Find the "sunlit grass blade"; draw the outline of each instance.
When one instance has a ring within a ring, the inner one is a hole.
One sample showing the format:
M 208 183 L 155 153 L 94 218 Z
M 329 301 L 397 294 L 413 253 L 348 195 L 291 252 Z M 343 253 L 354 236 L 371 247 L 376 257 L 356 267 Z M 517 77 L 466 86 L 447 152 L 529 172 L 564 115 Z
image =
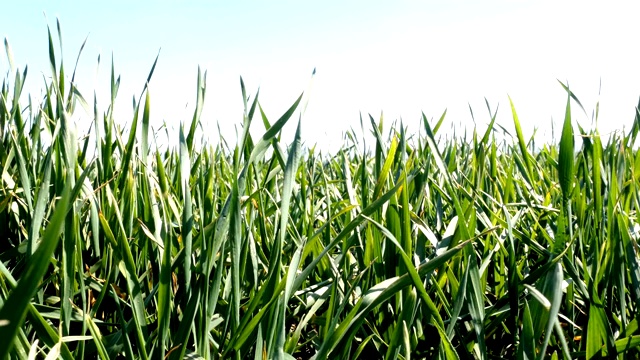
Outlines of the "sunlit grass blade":
M 319 349 L 315 359 L 325 359 L 334 348 L 340 343 L 344 341 L 349 341 L 355 335 L 355 331 L 360 327 L 365 317 L 372 309 L 388 300 L 392 297 L 399 291 L 413 282 L 409 274 L 408 274 L 403 276 L 389 279 L 371 288 L 368 292 L 364 294 L 359 303 L 351 312 L 351 316 L 346 319 L 333 334 L 331 338 L 326 340 Z M 465 242 L 457 246 L 432 259 L 425 264 L 418 267 L 417 272 L 420 277 L 434 270 L 458 253 L 469 242 Z
M 180 159 L 180 184 L 182 192 L 183 209 L 182 210 L 182 222 L 181 237 L 183 245 L 184 263 L 183 261 L 185 291 L 188 298 L 190 295 L 192 279 L 191 273 L 193 249 L 192 244 L 193 234 L 192 236 L 193 220 L 192 197 L 190 187 L 190 176 L 191 162 L 187 144 L 184 135 L 182 127 L 180 127 L 179 135 Z
M 294 113 L 302 98 L 303 94 L 301 94 L 290 108 L 267 130 L 259 141 L 255 145 L 250 157 L 249 162 L 253 162 L 261 158 L 271 142 L 271 141 L 278 133 Z
M 530 157 L 524 138 L 521 127 L 518 115 L 517 115 L 514 104 L 509 96 L 509 100 L 511 108 L 514 125 L 516 132 L 519 148 L 523 159 L 525 164 L 525 170 L 523 174 L 526 180 L 531 184 L 531 179 L 532 169 Z
M 542 343 L 539 358 L 543 357 L 551 337 L 554 323 L 558 321 L 557 317 L 559 312 L 562 298 L 562 290 L 563 272 L 560 263 L 556 263 L 544 279 L 539 290 L 549 300 L 549 309 L 542 306 L 537 306 L 532 311 L 531 315 L 534 320 L 534 329 L 536 336 L 542 335 L 542 329 L 544 329 L 544 339 Z
M 193 150 L 195 133 L 197 125 L 200 121 L 200 117 L 203 109 L 206 87 L 206 71 L 203 76 L 201 73 L 200 67 L 198 67 L 197 80 L 196 106 L 186 139 L 187 146 L 190 154 Z
M 0 348 L 0 358 L 8 358 L 15 337 L 25 318 L 31 298 L 35 295 L 39 285 L 49 266 L 50 259 L 54 252 L 58 244 L 63 229 L 64 219 L 67 214 L 71 200 L 71 190 L 68 184 L 64 190 L 60 199 L 57 204 L 53 215 L 44 233 L 37 249 L 32 256 L 31 260 L 26 270 L 18 282 L 16 287 L 9 295 L 0 311 L 0 319 L 5 325 L 0 327 L 0 337 L 10 345 Z

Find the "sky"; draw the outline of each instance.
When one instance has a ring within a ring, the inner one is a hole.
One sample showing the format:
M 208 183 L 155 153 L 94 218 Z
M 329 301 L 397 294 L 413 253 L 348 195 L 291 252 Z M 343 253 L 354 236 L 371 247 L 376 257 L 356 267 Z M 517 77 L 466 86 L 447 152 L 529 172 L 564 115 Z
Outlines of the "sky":
M 364 133 L 370 133 L 369 114 L 378 120 L 383 113 L 385 126 L 401 121 L 413 135 L 422 129 L 421 113 L 434 122 L 447 110 L 443 129 L 459 135 L 476 127 L 482 132 L 491 119 L 484 99 L 497 114 L 497 122 L 513 134 L 513 123 L 508 97 L 514 102 L 526 138 L 536 133 L 541 142 L 552 142 L 552 123 L 558 139 L 568 96 L 557 80 L 567 83 L 583 104 L 586 114 L 573 103 L 574 120 L 586 129 L 594 128 L 593 114 L 599 101 L 599 132 L 605 134 L 631 128 L 640 92 L 640 75 L 638 43 L 640 5 L 631 2 L 523 1 L 397 1 L 243 1 L 225 2 L 203 1 L 111 2 L 31 1 L 6 3 L 0 16 L 0 35 L 10 43 L 16 68 L 29 67 L 25 91 L 37 99 L 42 93 L 45 78 L 49 77 L 47 24 L 56 40 L 56 19 L 60 20 L 66 73 L 70 74 L 82 42 L 88 38 L 78 66 L 77 87 L 91 104 L 95 90 L 100 112 L 107 110 L 111 59 L 121 82 L 116 109 L 116 121 L 124 127 L 132 121 L 132 97 L 139 97 L 157 53 L 161 54 L 149 87 L 151 99 L 151 122 L 155 130 L 167 123 L 170 142 L 177 140 L 177 126 L 190 121 L 195 105 L 198 66 L 207 73 L 207 90 L 202 119 L 202 134 L 215 143 L 220 129 L 228 143 L 234 143 L 243 115 L 240 76 L 252 98 L 260 88 L 259 101 L 270 121 L 275 122 L 304 91 L 306 108 L 302 117 L 302 136 L 308 147 L 317 144 L 322 150 L 341 146 L 344 132 L 353 129 L 361 135 L 360 114 L 366 120 Z M 80 108 L 74 116 L 81 129 L 92 120 L 93 115 Z M 292 139 L 298 114 L 284 131 L 283 141 L 289 143 Z M 6 56 L 0 56 L 0 76 L 8 76 L 10 66 Z M 264 130 L 258 117 L 251 128 L 256 135 Z

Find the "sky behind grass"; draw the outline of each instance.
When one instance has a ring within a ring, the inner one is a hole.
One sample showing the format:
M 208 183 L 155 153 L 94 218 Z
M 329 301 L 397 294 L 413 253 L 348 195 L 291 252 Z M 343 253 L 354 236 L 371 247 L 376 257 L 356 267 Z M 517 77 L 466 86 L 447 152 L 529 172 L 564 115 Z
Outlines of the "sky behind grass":
M 498 122 L 511 132 L 513 128 L 507 94 L 513 99 L 527 137 L 537 126 L 540 139 L 550 141 L 552 120 L 558 130 L 565 113 L 566 94 L 556 79 L 567 82 L 587 109 L 588 117 L 575 108 L 576 120 L 589 129 L 596 102 L 600 101 L 599 129 L 603 134 L 631 126 L 640 91 L 637 43 L 640 26 L 636 19 L 640 6 L 625 3 L 531 2 L 396 1 L 310 2 L 299 1 L 177 2 L 32 2 L 4 4 L 0 17 L 0 35 L 9 39 L 17 68 L 29 67 L 27 91 L 36 96 L 42 92 L 43 76 L 50 77 L 46 25 L 50 25 L 55 39 L 56 17 L 61 21 L 66 72 L 70 74 L 82 41 L 89 36 L 78 67 L 78 87 L 90 104 L 95 90 L 101 112 L 108 107 L 110 62 L 113 53 L 116 72 L 122 79 L 116 111 L 118 123 L 131 123 L 131 98 L 138 97 L 158 50 L 161 54 L 150 86 L 152 123 L 157 130 L 164 121 L 174 129 L 180 121 L 190 121 L 195 103 L 197 66 L 207 71 L 207 95 L 202 119 L 206 134 L 217 139 L 217 123 L 230 143 L 235 143 L 234 127 L 242 121 L 242 101 L 238 79 L 242 75 L 250 95 L 260 88 L 260 101 L 270 121 L 275 121 L 303 91 L 309 91 L 309 104 L 303 118 L 303 135 L 308 145 L 318 142 L 323 148 L 341 144 L 340 135 L 351 127 L 359 131 L 359 113 L 378 119 L 383 110 L 386 124 L 399 119 L 413 131 L 419 130 L 421 111 L 435 120 L 447 109 L 446 128 L 456 128 L 459 136 L 465 126 L 473 127 L 471 107 L 479 130 L 490 121 L 484 98 L 494 110 L 499 105 Z M 10 69 L 6 56 L 0 56 L 0 71 L 4 77 Z M 90 122 L 92 116 L 80 110 L 79 124 Z M 313 68 L 318 70 L 310 87 Z

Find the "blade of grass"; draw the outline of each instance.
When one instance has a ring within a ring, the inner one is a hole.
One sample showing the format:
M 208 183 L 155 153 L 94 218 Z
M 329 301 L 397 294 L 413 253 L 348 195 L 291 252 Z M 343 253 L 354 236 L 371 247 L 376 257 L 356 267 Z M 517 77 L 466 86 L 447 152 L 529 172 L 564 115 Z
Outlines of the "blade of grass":
M 65 188 L 52 217 L 43 235 L 37 250 L 36 250 L 23 275 L 18 282 L 16 287 L 9 295 L 0 311 L 0 319 L 8 325 L 0 327 L 0 338 L 4 339 L 9 345 L 5 347 L 0 348 L 0 358 L 8 358 L 9 353 L 13 345 L 13 340 L 24 321 L 31 299 L 35 294 L 42 278 L 46 272 L 49 265 L 49 260 L 55 250 L 60 239 L 63 227 L 64 219 L 67 213 L 71 199 L 71 194 L 70 187 L 68 184 Z

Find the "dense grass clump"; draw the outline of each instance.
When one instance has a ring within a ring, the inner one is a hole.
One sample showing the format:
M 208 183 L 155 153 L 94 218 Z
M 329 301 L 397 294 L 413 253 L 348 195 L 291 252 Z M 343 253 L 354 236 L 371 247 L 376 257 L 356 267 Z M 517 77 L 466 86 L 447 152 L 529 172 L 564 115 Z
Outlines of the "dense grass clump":
M 571 117 L 571 104 L 582 106 L 569 90 L 561 141 L 535 149 L 524 137 L 513 105 L 515 137 L 506 143 L 495 139 L 495 112 L 485 133 L 473 133 L 471 141 L 444 140 L 437 134 L 446 117 L 432 122 L 423 115 L 424 135 L 409 141 L 402 125 L 385 132 L 381 122 L 370 118 L 374 143 L 364 143 L 356 133 L 348 133 L 343 147 L 330 157 L 301 147 L 300 124 L 293 140 L 281 139 L 281 129 L 296 114 L 301 97 L 275 122 L 262 111 L 257 94 L 251 99 L 241 87 L 245 106 L 243 131 L 233 148 L 213 144 L 194 145 L 206 88 L 205 76 L 198 74 L 196 113 L 180 132 L 178 146 L 159 151 L 150 130 L 150 96 L 146 88 L 125 131 L 116 126 L 112 111 L 119 84 L 112 67 L 111 103 L 106 112 L 99 114 L 96 104 L 90 136 L 78 137 L 70 120 L 78 105 L 87 103 L 65 71 L 62 59 L 56 59 L 50 34 L 51 79 L 40 102 L 25 101 L 21 93 L 27 71 L 8 71 L 1 88 L 0 122 L 0 358 L 24 359 L 58 355 L 64 359 L 172 359 L 441 358 L 640 358 L 640 279 L 639 248 L 640 155 L 633 149 L 640 123 L 637 116 L 629 134 L 614 134 L 604 145 L 597 131 L 584 131 Z M 254 138 L 248 130 L 256 118 L 266 127 L 262 138 Z M 576 127 L 582 142 L 574 144 Z

